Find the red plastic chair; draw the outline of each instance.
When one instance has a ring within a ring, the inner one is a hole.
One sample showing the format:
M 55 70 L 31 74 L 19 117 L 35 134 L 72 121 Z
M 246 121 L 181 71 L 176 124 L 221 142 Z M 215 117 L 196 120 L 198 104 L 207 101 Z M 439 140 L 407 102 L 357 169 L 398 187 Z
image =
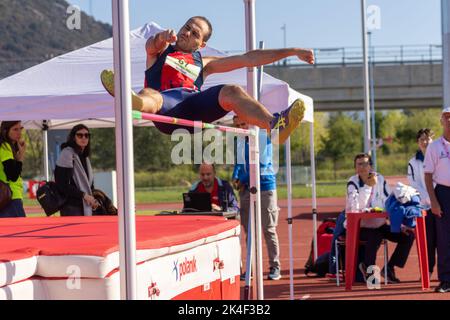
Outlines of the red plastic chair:
M 341 268 L 340 270 L 341 263 L 339 255 L 339 246 L 344 246 L 344 248 L 346 244 L 346 240 L 345 236 L 341 236 L 335 241 L 335 245 L 336 267 L 336 275 L 340 275 L 340 274 Z M 381 243 L 382 246 L 383 244 L 384 252 L 384 273 L 385 285 L 389 284 L 388 283 L 387 276 L 387 266 L 389 257 L 388 252 L 388 241 L 384 238 Z M 340 287 L 340 276 L 336 276 L 336 285 Z M 359 241 L 359 245 L 366 245 L 366 241 Z M 342 273 L 343 277 L 344 280 L 345 278 L 344 273 Z
M 346 246 L 346 273 L 345 282 L 347 291 L 351 291 L 355 278 L 360 228 L 360 221 L 366 219 L 388 217 L 388 213 L 346 213 L 347 221 Z M 418 217 L 416 220 L 416 225 L 415 232 L 418 256 L 419 258 L 419 269 L 421 278 L 422 290 L 430 290 L 430 283 L 428 263 L 427 243 L 426 236 L 425 221 L 426 211 L 423 211 L 422 217 Z

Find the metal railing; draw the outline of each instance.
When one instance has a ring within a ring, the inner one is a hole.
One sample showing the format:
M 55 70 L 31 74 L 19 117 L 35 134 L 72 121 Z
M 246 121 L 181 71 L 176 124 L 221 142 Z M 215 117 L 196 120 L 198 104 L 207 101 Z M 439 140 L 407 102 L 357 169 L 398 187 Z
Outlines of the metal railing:
M 380 46 L 374 46 L 369 48 L 369 54 L 370 58 L 373 63 L 436 63 L 442 61 L 442 45 L 430 44 L 428 45 L 404 45 L 390 46 L 386 45 Z M 337 64 L 359 64 L 363 62 L 363 55 L 361 47 L 332 47 L 328 48 L 317 48 L 313 49 L 315 54 L 316 65 Z M 289 65 L 289 66 L 302 64 L 296 57 L 291 57 L 277 62 L 271 65 L 278 66 Z M 242 51 L 226 51 L 227 54 L 237 54 L 242 53 Z
M 442 61 L 442 46 L 430 44 L 431 45 L 411 45 L 389 46 L 376 46 L 370 47 L 368 51 L 370 62 L 377 64 L 384 63 L 434 63 Z M 316 65 L 325 64 L 359 64 L 363 62 L 363 53 L 361 47 L 343 47 L 339 48 L 320 48 L 314 49 L 316 61 Z M 294 65 L 299 64 L 298 59 L 291 57 L 287 61 L 287 65 Z M 279 62 L 274 65 L 284 64 L 283 62 Z

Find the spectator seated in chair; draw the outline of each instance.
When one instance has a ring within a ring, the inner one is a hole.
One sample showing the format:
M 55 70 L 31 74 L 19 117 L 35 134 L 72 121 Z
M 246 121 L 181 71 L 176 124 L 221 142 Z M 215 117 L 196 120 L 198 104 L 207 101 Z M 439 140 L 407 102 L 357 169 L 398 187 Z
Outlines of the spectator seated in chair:
M 398 283 L 400 282 L 395 273 L 395 267 L 403 268 L 408 258 L 411 247 L 414 241 L 414 234 L 404 229 L 399 233 L 393 233 L 387 223 L 386 218 L 374 218 L 361 220 L 360 240 L 366 242 L 365 249 L 365 253 L 363 262 L 359 263 L 358 268 L 362 273 L 365 280 L 371 275 L 367 271 L 369 267 L 375 265 L 378 250 L 383 239 L 398 243 L 388 262 L 387 271 L 388 283 Z M 372 171 L 372 163 L 370 155 L 366 154 L 358 154 L 354 159 L 355 175 L 350 178 L 347 185 L 347 212 L 361 212 L 375 208 L 385 208 L 385 203 L 390 193 L 388 186 L 383 176 L 377 173 Z M 384 270 L 380 273 L 384 276 Z

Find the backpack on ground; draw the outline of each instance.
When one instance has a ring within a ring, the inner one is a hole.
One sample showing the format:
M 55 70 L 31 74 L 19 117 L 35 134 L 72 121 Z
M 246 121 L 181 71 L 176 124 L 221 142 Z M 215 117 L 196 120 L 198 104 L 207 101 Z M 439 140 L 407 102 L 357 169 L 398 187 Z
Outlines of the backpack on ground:
M 323 220 L 317 230 L 317 238 L 318 256 L 315 262 L 314 259 L 314 254 L 313 239 L 311 242 L 311 249 L 309 257 L 305 265 L 305 275 L 309 275 L 310 273 L 314 273 L 318 277 L 324 277 L 328 273 L 329 267 L 329 257 L 331 249 L 331 244 L 333 237 L 333 233 L 336 226 L 336 218 L 328 218 Z

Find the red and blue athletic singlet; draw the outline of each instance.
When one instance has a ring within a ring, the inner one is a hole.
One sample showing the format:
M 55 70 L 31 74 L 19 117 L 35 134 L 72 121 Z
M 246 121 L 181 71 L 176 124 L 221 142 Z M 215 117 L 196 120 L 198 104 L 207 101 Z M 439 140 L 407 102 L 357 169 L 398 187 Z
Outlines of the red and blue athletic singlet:
M 197 51 L 190 53 L 185 53 L 175 50 L 173 46 L 169 45 L 167 49 L 159 56 L 154 64 L 150 68 L 146 70 L 144 87 L 154 89 L 158 91 L 163 91 L 175 88 L 184 88 L 199 92 L 203 82 L 203 66 L 201 54 Z
M 200 92 L 203 82 L 203 65 L 200 52 L 185 53 L 176 51 L 172 45 L 168 45 L 170 46 L 159 56 L 154 64 L 145 71 L 145 88 L 151 88 L 160 92 L 163 99 L 163 104 L 157 114 L 178 118 L 196 121 L 211 122 L 219 119 L 228 113 L 219 104 L 219 95 L 223 85 L 216 85 Z M 155 127 L 159 129 L 162 133 L 171 134 L 174 130 L 181 128 L 193 133 L 193 128 L 172 124 L 154 122 Z

